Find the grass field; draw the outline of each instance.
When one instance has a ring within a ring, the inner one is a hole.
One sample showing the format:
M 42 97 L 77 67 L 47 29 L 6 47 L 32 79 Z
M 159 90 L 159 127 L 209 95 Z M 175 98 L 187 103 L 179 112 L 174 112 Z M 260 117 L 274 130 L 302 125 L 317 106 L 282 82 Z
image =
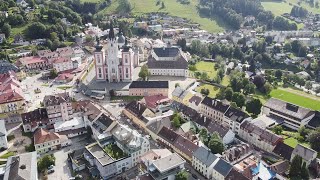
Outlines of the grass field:
M 285 139 L 284 142 L 286 144 L 289 146 L 292 146 L 290 147 L 295 148 L 297 144 L 301 144 L 307 147 L 311 147 L 310 146 L 308 143 L 304 143 L 298 142 L 298 140 L 292 137 Z
M 1 156 L 0 155 L 0 159 L 6 159 L 16 154 L 13 152 L 9 152 L 11 151 L 8 152 L 5 154 Z
M 207 84 L 202 84 L 194 90 L 196 90 L 196 91 L 200 93 L 201 91 L 201 89 L 209 89 L 210 92 L 209 93 L 208 97 L 215 98 L 217 93 L 219 92 L 219 88 L 215 86 Z
M 315 110 L 320 110 L 320 101 L 295 94 L 287 91 L 278 89 L 275 89 L 270 93 L 271 97 L 272 97 L 286 101 L 297 105 Z
M 211 62 L 200 61 L 196 63 L 196 67 L 197 71 L 202 73 L 205 72 L 208 74 L 209 79 L 212 79 L 216 77 L 217 73 L 217 72 L 214 68 L 215 63 Z
M 198 1 L 199 0 L 190 0 L 191 3 L 187 5 L 181 4 L 175 0 L 163 0 L 161 1 L 165 3 L 165 8 L 161 9 L 160 5 L 156 6 L 156 4 L 157 0 L 130 0 L 133 9 L 132 12 L 135 15 L 140 15 L 145 13 L 156 12 L 164 12 L 168 13 L 173 16 L 176 16 L 188 19 L 195 23 L 199 23 L 202 29 L 204 29 L 210 32 L 220 32 L 224 30 L 225 23 L 217 18 L 211 19 L 203 17 L 200 16 L 197 9 Z M 118 0 L 114 0 L 112 4 L 108 7 L 100 12 L 99 13 L 107 14 L 111 14 L 115 13 L 118 6 Z M 82 0 L 85 1 L 89 1 L 87 0 Z

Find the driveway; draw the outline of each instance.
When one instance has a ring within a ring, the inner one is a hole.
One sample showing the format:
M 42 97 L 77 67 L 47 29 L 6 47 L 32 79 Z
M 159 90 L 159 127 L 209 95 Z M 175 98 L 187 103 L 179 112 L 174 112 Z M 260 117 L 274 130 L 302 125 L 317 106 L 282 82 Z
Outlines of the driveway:
M 68 153 L 66 149 L 62 149 L 58 151 L 57 151 L 54 153 L 53 153 L 56 159 L 55 162 L 55 166 L 54 168 L 55 172 L 51 174 L 48 174 L 48 179 L 51 180 L 68 180 L 71 176 L 71 172 L 69 166 L 69 164 L 67 159 L 68 157 Z

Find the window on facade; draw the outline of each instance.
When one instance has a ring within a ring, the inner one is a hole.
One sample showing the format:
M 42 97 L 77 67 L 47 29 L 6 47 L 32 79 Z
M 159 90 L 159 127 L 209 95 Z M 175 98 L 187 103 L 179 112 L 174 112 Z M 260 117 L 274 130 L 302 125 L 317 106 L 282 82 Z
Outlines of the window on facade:
M 101 73 L 101 68 L 98 68 L 98 72 Z
M 112 69 L 112 73 L 115 73 L 115 69 L 113 67 Z
M 125 63 L 128 63 L 128 59 L 126 57 L 125 59 Z
M 128 68 L 126 68 L 126 73 L 128 73 Z

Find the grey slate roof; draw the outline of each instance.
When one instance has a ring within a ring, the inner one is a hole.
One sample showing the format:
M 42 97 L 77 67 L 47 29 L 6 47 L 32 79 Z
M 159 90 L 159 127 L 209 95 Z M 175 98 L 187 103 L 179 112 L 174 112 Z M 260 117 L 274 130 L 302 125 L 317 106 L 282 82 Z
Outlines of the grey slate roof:
M 172 61 L 166 60 L 168 61 L 161 60 L 157 60 L 155 59 L 150 55 L 148 59 L 147 65 L 149 69 L 186 69 L 187 71 L 188 67 L 188 63 L 187 60 L 183 57 L 181 56 L 179 57 L 175 60 L 170 60 Z
M 208 150 L 203 147 L 199 147 L 194 153 L 193 156 L 196 158 L 201 162 L 207 166 L 207 167 L 211 165 L 218 157 L 212 153 Z
M 16 156 L 9 157 L 6 168 L 7 170 L 4 175 L 4 180 L 32 180 L 37 179 L 38 175 L 37 168 L 37 153 L 35 152 L 32 152 L 28 153 L 20 154 Z
M 18 67 L 11 63 L 5 60 L 0 60 L 0 74 L 5 74 L 9 72 L 10 71 L 18 72 L 20 71 Z
M 311 116 L 314 112 L 309 109 L 292 104 L 278 99 L 272 98 L 270 98 L 265 104 L 264 106 L 270 108 L 271 110 L 284 115 L 292 118 L 296 120 L 300 121 L 307 117 Z
M 205 97 L 202 101 L 201 104 L 203 104 L 211 108 L 221 112 L 224 113 L 228 110 L 229 106 L 230 105 L 225 104 L 220 101 L 216 99 L 213 99 L 209 97 Z
M 214 167 L 215 170 L 223 176 L 226 177 L 229 173 L 232 170 L 233 166 L 224 160 L 223 159 L 219 159 L 219 160 Z
M 245 119 L 249 117 L 248 114 L 247 114 L 244 112 L 240 110 L 233 107 L 230 107 L 225 114 L 225 116 L 232 120 L 237 122 L 240 123 Z
M 132 88 L 169 88 L 169 82 L 167 81 L 134 81 L 130 84 L 129 89 Z
M 167 47 L 165 48 L 153 48 L 153 50 L 158 57 L 175 57 L 179 54 L 180 50 L 178 48 L 174 47 Z
M 292 155 L 300 155 L 298 156 L 302 157 L 302 159 L 308 160 L 312 160 L 314 155 L 318 153 L 314 150 L 301 145 L 302 144 L 298 144 L 294 149 Z

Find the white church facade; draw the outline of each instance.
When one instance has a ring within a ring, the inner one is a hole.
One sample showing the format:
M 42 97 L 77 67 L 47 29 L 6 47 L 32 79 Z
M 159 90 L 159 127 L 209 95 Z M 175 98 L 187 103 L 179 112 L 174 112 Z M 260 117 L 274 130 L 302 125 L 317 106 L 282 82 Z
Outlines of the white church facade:
M 101 46 L 98 42 L 94 55 L 96 75 L 96 81 L 117 82 L 131 82 L 133 79 L 133 68 L 139 65 L 139 54 L 132 49 L 129 45 L 125 37 L 124 37 L 120 31 L 119 34 L 116 38 L 112 24 L 112 22 L 107 40 L 107 43 L 105 47 Z

